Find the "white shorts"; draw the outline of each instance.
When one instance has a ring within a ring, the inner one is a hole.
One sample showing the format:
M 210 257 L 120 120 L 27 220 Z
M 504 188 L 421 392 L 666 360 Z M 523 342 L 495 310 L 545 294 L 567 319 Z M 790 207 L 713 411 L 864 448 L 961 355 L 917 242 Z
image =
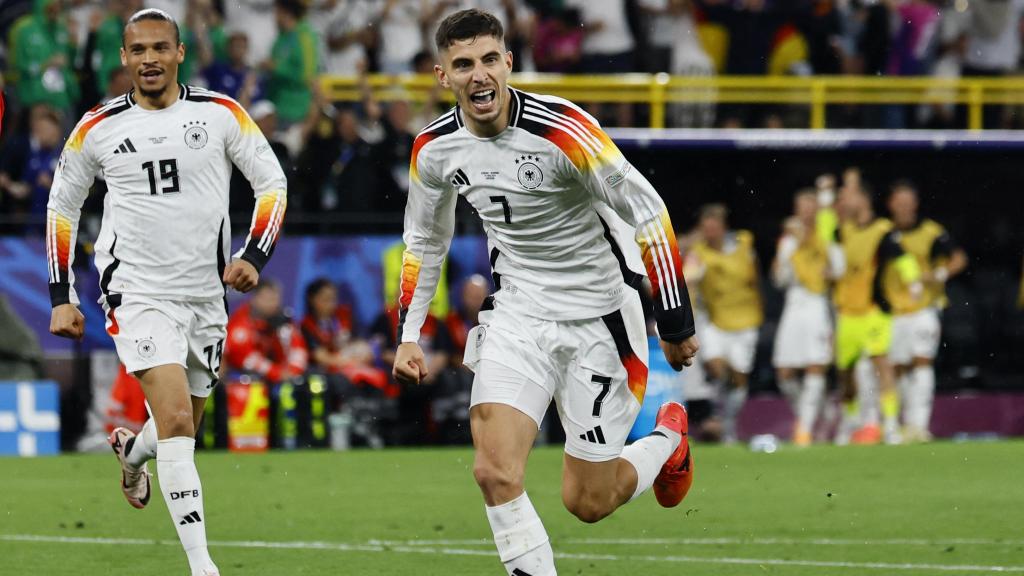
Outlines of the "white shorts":
M 937 309 L 930 307 L 914 313 L 893 316 L 892 327 L 892 342 L 889 353 L 889 358 L 894 365 L 911 365 L 914 358 L 921 358 L 934 359 L 939 349 L 941 337 L 941 325 Z
M 510 405 L 531 417 L 539 427 L 549 403 L 554 398 L 566 437 L 565 453 L 590 462 L 601 462 L 618 458 L 641 406 L 647 383 L 648 351 L 645 322 L 639 297 L 634 291 L 620 310 L 602 317 L 575 321 L 554 321 L 502 312 L 501 308 L 480 313 L 481 325 L 473 329 L 468 337 L 464 363 L 475 372 L 470 404 L 495 403 Z
M 733 331 L 722 330 L 712 323 L 708 322 L 702 334 L 698 334 L 701 347 L 699 354 L 705 362 L 720 359 L 724 359 L 731 369 L 739 373 L 750 374 L 753 366 L 758 336 L 758 328 Z
M 223 301 L 205 302 L 189 302 L 162 300 L 125 294 L 113 308 L 107 301 L 102 302 L 106 318 L 106 328 L 113 340 L 120 360 L 130 373 L 162 365 L 177 364 L 185 368 L 191 395 L 198 397 L 208 397 L 217 383 L 226 332 L 227 316 L 226 306 Z
M 828 303 L 823 296 L 815 299 L 809 299 L 791 302 L 787 302 L 780 319 L 774 342 L 773 355 L 773 365 L 778 368 L 804 368 L 810 366 L 829 366 L 833 359 L 833 332 Z

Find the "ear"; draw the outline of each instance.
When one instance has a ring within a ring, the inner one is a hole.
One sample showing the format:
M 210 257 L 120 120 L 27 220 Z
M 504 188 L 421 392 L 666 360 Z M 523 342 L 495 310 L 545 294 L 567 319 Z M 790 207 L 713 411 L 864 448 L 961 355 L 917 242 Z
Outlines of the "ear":
M 434 65 L 434 72 L 438 82 L 442 87 L 447 89 L 451 88 L 449 80 L 446 73 L 443 68 L 439 65 Z
M 185 55 L 185 47 L 183 43 L 179 43 L 178 48 L 178 53 L 176 59 L 176 61 L 179 65 L 183 63 Z
M 513 69 L 513 55 L 511 51 L 507 51 L 505 55 L 505 59 L 506 67 L 510 73 Z
M 126 53 L 124 48 L 123 45 L 120 49 L 120 59 L 122 66 L 127 66 L 127 64 Z

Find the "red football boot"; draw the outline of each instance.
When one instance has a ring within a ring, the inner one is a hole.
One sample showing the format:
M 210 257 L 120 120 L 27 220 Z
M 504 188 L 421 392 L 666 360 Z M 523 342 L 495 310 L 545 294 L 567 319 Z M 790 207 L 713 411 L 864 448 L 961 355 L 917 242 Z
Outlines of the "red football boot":
M 653 485 L 655 495 L 658 501 L 663 507 L 670 508 L 679 504 L 685 497 L 693 483 L 693 463 L 688 441 L 688 423 L 686 410 L 682 405 L 676 402 L 668 402 L 661 407 L 656 417 L 656 425 L 665 427 L 681 435 L 681 441 L 675 451 L 668 459 L 663 466 Z

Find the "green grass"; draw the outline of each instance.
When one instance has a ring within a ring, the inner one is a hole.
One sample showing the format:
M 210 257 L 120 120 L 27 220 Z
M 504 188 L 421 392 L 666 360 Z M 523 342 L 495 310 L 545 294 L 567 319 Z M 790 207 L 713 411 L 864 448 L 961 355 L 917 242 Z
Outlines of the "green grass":
M 981 574 L 986 566 L 1024 575 L 1024 442 L 914 446 L 784 449 L 774 454 L 752 453 L 743 448 L 695 447 L 696 481 L 688 499 L 676 510 L 661 509 L 649 493 L 596 525 L 583 525 L 562 509 L 559 490 L 561 451 L 552 447 L 535 451 L 528 470 L 527 489 L 544 520 L 559 559 L 560 575 L 704 575 L 775 574 L 798 575 Z M 203 480 L 211 551 L 224 575 L 504 575 L 493 550 L 481 500 L 471 474 L 472 453 L 468 449 L 329 452 L 305 452 L 246 455 L 202 453 L 197 457 Z M 144 512 L 128 507 L 117 488 L 118 472 L 113 455 L 67 455 L 49 459 L 0 459 L 0 574 L 83 575 L 187 575 L 187 565 L 162 499 L 156 494 Z M 48 541 L 13 541 L 8 535 L 46 536 Z M 127 544 L 102 543 L 104 538 L 142 540 Z M 57 542 L 53 537 L 82 538 L 81 542 Z M 254 541 L 283 545 L 243 546 Z M 752 563 L 733 563 L 730 559 L 754 559 Z

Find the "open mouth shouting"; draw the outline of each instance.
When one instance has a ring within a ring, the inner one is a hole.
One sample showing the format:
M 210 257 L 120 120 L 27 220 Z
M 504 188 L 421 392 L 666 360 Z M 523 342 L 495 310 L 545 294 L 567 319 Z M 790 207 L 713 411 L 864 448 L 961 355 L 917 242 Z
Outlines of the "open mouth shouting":
M 496 103 L 496 90 L 493 88 L 487 88 L 471 93 L 470 100 L 474 108 L 477 112 L 484 113 L 492 111 L 495 107 Z

